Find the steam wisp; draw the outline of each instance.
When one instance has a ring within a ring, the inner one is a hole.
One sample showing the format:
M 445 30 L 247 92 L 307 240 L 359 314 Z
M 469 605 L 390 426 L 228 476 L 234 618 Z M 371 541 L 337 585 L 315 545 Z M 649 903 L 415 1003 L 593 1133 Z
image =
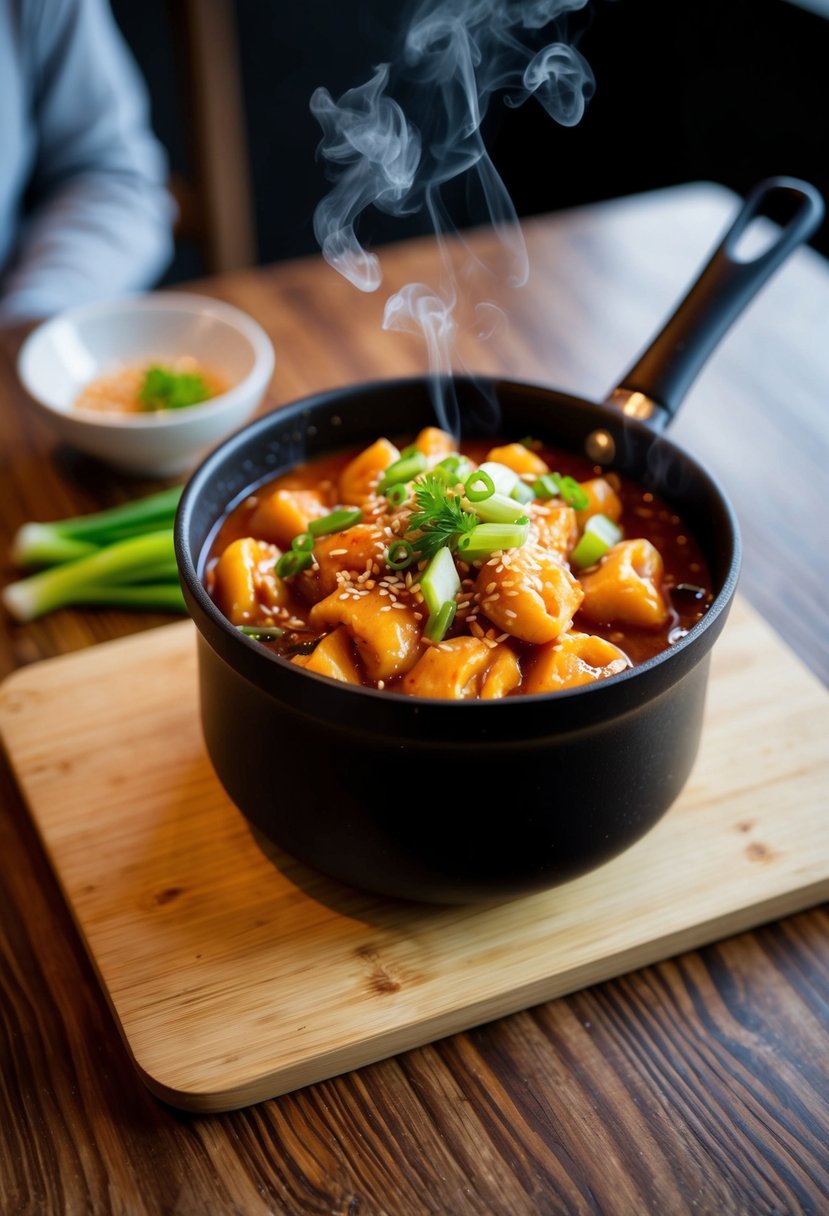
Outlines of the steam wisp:
M 423 0 L 415 9 L 395 66 L 382 63 L 367 82 L 334 100 L 325 88 L 315 90 L 310 105 L 323 131 L 319 150 L 334 185 L 315 210 L 314 231 L 326 260 L 362 292 L 375 292 L 383 281 L 379 257 L 362 246 L 357 231 L 360 217 L 369 205 L 399 218 L 425 209 L 440 245 L 443 270 L 440 286 L 411 283 L 387 300 L 383 328 L 416 333 L 424 338 L 436 392 L 435 404 L 441 424 L 457 434 L 458 418 L 450 418 L 440 388 L 451 374 L 457 325 L 456 275 L 443 237 L 456 230 L 443 202 L 441 187 L 464 173 L 481 202 L 482 214 L 497 234 L 512 287 L 525 284 L 529 270 L 524 240 L 512 201 L 486 149 L 481 128 L 492 95 L 503 92 L 506 105 L 517 108 L 532 96 L 563 127 L 579 122 L 595 81 L 588 65 L 576 48 L 562 40 L 560 24 L 566 13 L 583 8 L 588 0 Z M 538 33 L 555 23 L 556 39 L 537 50 Z M 494 305 L 479 305 L 490 312 L 483 329 L 491 329 Z

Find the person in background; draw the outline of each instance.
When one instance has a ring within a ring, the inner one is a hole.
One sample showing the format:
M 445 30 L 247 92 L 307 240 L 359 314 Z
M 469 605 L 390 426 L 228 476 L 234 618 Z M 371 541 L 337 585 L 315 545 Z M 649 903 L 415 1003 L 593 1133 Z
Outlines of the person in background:
M 165 153 L 150 129 L 146 87 L 105 0 L 0 0 L 0 328 L 7 333 L 69 307 L 154 285 L 171 259 L 175 207 L 166 189 L 167 165 Z

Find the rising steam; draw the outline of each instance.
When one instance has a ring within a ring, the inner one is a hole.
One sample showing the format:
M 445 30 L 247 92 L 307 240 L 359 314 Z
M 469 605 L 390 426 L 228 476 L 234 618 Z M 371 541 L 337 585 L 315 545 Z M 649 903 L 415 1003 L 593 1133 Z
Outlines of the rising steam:
M 369 205 L 399 218 L 425 209 L 438 238 L 455 229 L 441 198 L 441 186 L 468 173 L 506 256 L 510 284 L 520 286 L 527 280 L 527 252 L 514 207 L 484 145 L 481 128 L 492 94 L 502 93 L 506 105 L 516 108 L 533 96 L 560 125 L 571 126 L 579 122 L 595 82 L 589 67 L 577 50 L 560 37 L 537 50 L 538 32 L 584 6 L 588 0 L 422 0 L 413 14 L 395 67 L 381 65 L 366 83 L 345 93 L 337 102 L 324 87 L 314 91 L 310 105 L 324 132 L 319 148 L 334 186 L 316 208 L 313 229 L 326 260 L 356 287 L 365 292 L 377 291 L 383 279 L 379 257 L 362 246 L 357 233 L 358 219 Z M 457 303 L 454 272 L 442 243 L 444 275 L 440 288 L 412 283 L 387 301 L 383 327 L 415 332 L 425 339 L 434 376 L 450 375 Z M 405 105 L 390 95 L 405 95 Z

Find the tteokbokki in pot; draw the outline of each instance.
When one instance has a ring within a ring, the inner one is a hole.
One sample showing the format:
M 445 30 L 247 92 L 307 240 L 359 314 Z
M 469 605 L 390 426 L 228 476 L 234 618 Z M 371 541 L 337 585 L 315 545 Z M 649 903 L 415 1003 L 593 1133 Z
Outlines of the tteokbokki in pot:
M 457 445 L 448 433 L 429 425 L 402 447 L 381 436 L 365 448 L 317 457 L 254 489 L 228 513 L 213 537 L 203 579 L 211 598 L 231 624 L 298 666 L 344 683 L 424 698 L 489 700 L 556 691 L 605 680 L 671 647 L 701 618 L 714 597 L 705 558 L 683 520 L 659 496 L 621 474 L 591 465 L 586 458 L 545 446 L 532 438 L 496 443 L 475 440 Z

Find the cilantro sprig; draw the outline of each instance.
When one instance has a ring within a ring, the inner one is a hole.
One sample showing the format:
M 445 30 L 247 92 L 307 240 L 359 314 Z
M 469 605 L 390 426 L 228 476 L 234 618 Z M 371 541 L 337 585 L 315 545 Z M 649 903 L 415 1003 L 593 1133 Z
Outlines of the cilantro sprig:
M 472 531 L 480 522 L 479 517 L 461 507 L 461 498 L 447 489 L 446 482 L 438 475 L 427 473 L 414 483 L 414 493 L 417 509 L 410 517 L 407 534 L 421 557 L 430 560 L 443 546 L 455 551 L 460 537 Z
M 211 392 L 202 376 L 196 373 L 177 373 L 161 366 L 154 365 L 147 369 L 139 393 L 139 399 L 143 410 L 147 411 L 163 409 L 172 410 L 183 408 L 203 402 L 211 396 Z

